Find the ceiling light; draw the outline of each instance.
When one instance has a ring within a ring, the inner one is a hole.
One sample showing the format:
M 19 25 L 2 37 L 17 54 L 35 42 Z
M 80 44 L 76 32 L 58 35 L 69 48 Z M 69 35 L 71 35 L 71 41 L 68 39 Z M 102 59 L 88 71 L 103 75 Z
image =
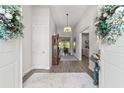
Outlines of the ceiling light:
M 71 32 L 72 30 L 70 26 L 68 26 L 68 16 L 69 14 L 68 13 L 66 14 L 67 18 L 67 26 L 64 27 L 64 32 Z

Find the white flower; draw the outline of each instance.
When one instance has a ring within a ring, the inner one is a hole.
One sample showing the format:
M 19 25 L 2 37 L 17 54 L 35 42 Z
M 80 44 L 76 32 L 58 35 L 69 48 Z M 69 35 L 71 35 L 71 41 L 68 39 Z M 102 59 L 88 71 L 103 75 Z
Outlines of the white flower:
M 3 14 L 5 14 L 5 9 L 0 9 L 0 13 Z
M 13 18 L 12 14 L 8 13 L 6 13 L 5 16 L 7 19 L 12 19 Z
M 3 23 L 3 20 L 0 20 L 1 23 Z
M 8 9 L 6 9 L 6 13 L 9 13 L 12 12 Z
M 105 13 L 104 12 L 103 17 L 107 17 L 108 15 L 109 14 Z
M 124 7 L 120 7 L 116 9 L 115 13 L 118 13 L 119 11 L 122 12 L 124 11 Z
M 20 17 L 18 16 L 15 17 L 17 18 L 15 19 L 20 20 Z
M 122 21 L 124 21 L 124 17 L 123 16 Z

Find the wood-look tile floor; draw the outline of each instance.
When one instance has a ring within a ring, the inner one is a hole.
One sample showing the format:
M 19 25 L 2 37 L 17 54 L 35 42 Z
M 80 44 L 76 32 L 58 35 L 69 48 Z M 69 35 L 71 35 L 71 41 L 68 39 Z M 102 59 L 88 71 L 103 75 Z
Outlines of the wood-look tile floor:
M 23 82 L 24 82 L 34 73 L 67 73 L 65 72 L 70 73 L 74 73 L 78 72 L 76 73 L 84 72 L 88 73 L 92 78 L 92 72 L 89 68 L 88 65 L 89 67 L 89 59 L 85 57 L 84 58 L 83 56 L 82 61 L 72 61 L 66 62 L 68 61 L 64 62 L 60 62 L 59 65 L 53 65 L 50 69 L 50 70 L 36 69 L 34 69 L 27 74 L 23 77 Z

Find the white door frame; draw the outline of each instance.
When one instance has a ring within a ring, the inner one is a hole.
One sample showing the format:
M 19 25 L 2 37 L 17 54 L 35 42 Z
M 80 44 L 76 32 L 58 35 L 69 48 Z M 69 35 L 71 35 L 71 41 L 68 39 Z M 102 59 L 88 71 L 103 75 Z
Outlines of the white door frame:
M 82 34 L 84 33 L 88 33 L 89 35 L 89 26 L 88 26 L 84 29 L 82 29 L 84 30 L 79 33 L 79 60 L 82 60 Z M 90 45 L 89 47 L 89 52 L 90 52 Z M 90 53 L 89 53 L 89 57 L 90 57 Z M 90 40 L 89 41 L 90 43 Z

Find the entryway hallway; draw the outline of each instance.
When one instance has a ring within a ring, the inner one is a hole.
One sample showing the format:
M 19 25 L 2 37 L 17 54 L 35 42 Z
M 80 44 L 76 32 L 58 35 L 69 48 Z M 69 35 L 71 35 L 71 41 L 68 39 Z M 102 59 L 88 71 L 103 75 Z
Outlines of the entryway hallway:
M 34 5 L 28 5 L 20 6 L 17 9 L 20 15 L 23 15 L 23 20 L 19 21 L 18 17 L 18 13 L 14 10 L 15 6 L 8 5 L 7 7 L 5 6 L 0 7 L 0 12 L 6 14 L 0 14 L 2 18 L 0 30 L 1 34 L 1 39 L 8 39 L 6 40 L 0 40 L 0 87 L 9 88 L 14 88 L 26 87 L 95 87 L 91 85 L 93 84 L 98 85 L 99 88 L 106 88 L 111 87 L 115 88 L 120 87 L 124 87 L 124 41 L 124 35 L 120 36 L 124 30 L 124 6 L 117 5 L 111 6 L 112 5 L 103 6 L 106 12 L 106 6 L 109 10 L 111 14 L 102 13 L 101 6 L 95 5 L 61 5 L 63 6 L 56 5 L 50 6 Z M 102 24 L 103 28 L 99 31 L 99 29 L 101 26 L 97 24 Z M 24 29 L 19 25 L 20 23 L 24 25 Z M 9 12 L 6 8 L 12 8 Z M 95 21 L 98 16 L 99 21 Z M 109 30 L 109 25 L 113 27 Z M 107 38 L 97 38 L 102 36 Z M 19 37 L 23 34 L 24 38 Z M 9 26 L 9 30 L 7 32 L 6 30 Z M 119 38 L 112 37 L 116 35 Z M 16 13 L 16 17 L 13 13 Z M 104 14 L 105 18 L 102 18 Z M 113 17 L 117 17 L 114 20 Z M 111 20 L 112 22 L 113 25 L 111 25 Z M 114 23 L 118 22 L 118 24 Z M 112 17 L 111 12 L 113 15 Z
M 82 19 L 85 12 L 88 8 L 90 6 L 45 6 L 47 7 L 39 6 L 29 6 L 28 8 L 32 10 L 31 12 L 33 21 L 31 25 L 32 34 L 30 38 L 32 38 L 30 42 L 32 46 L 30 54 L 29 53 L 31 60 L 29 61 L 25 61 L 27 60 L 26 56 L 23 56 L 24 61 L 23 62 L 23 87 L 64 87 L 77 87 L 81 88 L 90 87 L 96 87 L 93 83 L 93 77 L 92 79 L 93 73 L 93 66 L 89 59 L 89 55 L 88 53 L 86 57 L 81 54 L 82 50 L 80 42 L 79 32 L 86 28 L 88 28 L 84 26 L 84 28 L 79 30 L 76 28 L 81 28 L 77 25 L 83 20 L 79 21 L 81 19 Z M 69 14 L 69 18 L 68 22 L 71 27 L 73 28 L 71 32 L 64 32 L 63 29 L 65 27 L 66 23 L 66 16 L 67 12 Z M 91 6 L 90 9 L 95 11 L 96 7 L 97 6 Z M 26 46 L 25 44 L 23 52 L 26 55 L 25 51 L 27 51 Z M 89 25 L 89 22 L 88 20 L 86 24 Z M 78 11 L 78 10 L 82 9 L 82 12 Z M 87 29 L 88 32 L 91 29 Z M 92 36 L 91 32 L 89 36 Z M 95 44 L 94 42 L 92 45 Z M 27 13 L 26 10 L 25 13 Z M 25 41 L 24 42 L 27 44 Z

